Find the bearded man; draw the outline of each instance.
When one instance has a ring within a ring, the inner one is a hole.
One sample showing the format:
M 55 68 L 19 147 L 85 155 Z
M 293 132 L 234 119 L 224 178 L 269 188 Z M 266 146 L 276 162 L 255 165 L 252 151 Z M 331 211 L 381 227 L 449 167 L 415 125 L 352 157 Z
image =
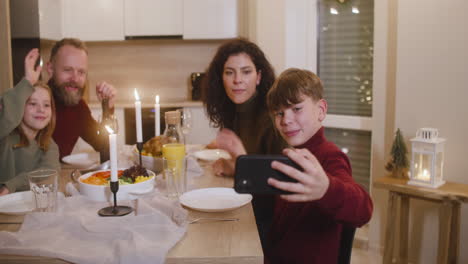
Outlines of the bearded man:
M 99 125 L 97 121 L 93 119 L 90 109 L 82 97 L 85 90 L 88 86 L 88 52 L 84 43 L 80 39 L 64 38 L 56 43 L 52 48 L 49 62 L 47 64 L 47 71 L 50 77 L 48 84 L 52 89 L 56 105 L 56 126 L 53 135 L 53 139 L 58 144 L 61 159 L 71 153 L 79 137 L 91 145 L 94 149 L 100 153 L 101 163 L 109 159 L 108 138 L 102 133 L 98 135 Z M 105 82 L 99 82 L 96 86 L 96 93 L 99 100 L 107 99 L 111 115 L 114 109 L 114 101 L 116 94 L 116 89 L 111 85 Z

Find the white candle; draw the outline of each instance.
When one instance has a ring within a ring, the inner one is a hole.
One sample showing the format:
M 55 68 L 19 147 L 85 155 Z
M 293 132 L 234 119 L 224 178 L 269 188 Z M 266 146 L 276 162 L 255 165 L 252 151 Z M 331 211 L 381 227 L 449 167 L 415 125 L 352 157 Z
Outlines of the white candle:
M 137 91 L 135 88 L 134 92 L 136 101 L 135 102 L 135 112 L 136 126 L 136 130 L 137 142 L 139 143 L 143 142 L 142 139 L 142 128 L 141 109 L 141 102 Z
M 155 106 L 155 136 L 159 136 L 160 134 L 160 112 L 159 95 L 156 95 L 155 100 L 156 101 Z
M 108 125 L 105 126 L 109 133 L 109 147 L 110 157 L 111 177 L 111 182 L 117 182 L 118 180 L 118 170 L 117 165 L 118 167 L 117 160 L 117 141 L 116 134 L 114 134 L 114 132 Z
M 428 170 L 426 169 L 424 169 L 422 173 L 419 174 L 417 178 L 421 180 L 428 181 L 430 180 L 430 174 Z

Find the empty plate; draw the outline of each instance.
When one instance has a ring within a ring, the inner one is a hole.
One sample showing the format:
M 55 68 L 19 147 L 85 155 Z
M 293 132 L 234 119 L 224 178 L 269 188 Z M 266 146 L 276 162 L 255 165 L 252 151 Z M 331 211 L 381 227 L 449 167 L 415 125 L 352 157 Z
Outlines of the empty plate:
M 25 191 L 21 192 L 16 192 L 8 195 L 0 196 L 0 212 L 10 214 L 23 214 L 32 211 L 34 208 L 33 200 L 33 196 L 31 191 Z
M 233 188 L 205 188 L 203 189 L 198 189 L 187 192 L 180 196 L 180 203 L 185 206 L 192 209 L 199 211 L 208 212 L 220 212 L 232 210 L 239 208 L 250 202 L 252 200 L 252 196 L 249 194 L 239 194 L 235 192 Z
M 196 152 L 195 151 L 193 155 L 197 158 L 203 160 L 209 161 L 213 161 L 217 160 L 221 158 L 227 159 L 231 159 L 231 157 L 229 153 L 224 150 L 218 149 L 205 149 Z
M 62 161 L 79 169 L 83 169 L 90 168 L 90 167 L 98 165 L 100 157 L 98 152 L 93 152 L 87 153 L 79 153 L 66 156 L 62 158 Z

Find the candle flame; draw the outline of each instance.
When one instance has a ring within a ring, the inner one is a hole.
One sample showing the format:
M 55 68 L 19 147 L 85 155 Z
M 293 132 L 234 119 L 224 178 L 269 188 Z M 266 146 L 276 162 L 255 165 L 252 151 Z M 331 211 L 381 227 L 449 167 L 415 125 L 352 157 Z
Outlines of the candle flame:
M 159 104 L 160 99 L 159 95 L 156 95 L 155 100 L 157 105 L 158 104 Z
M 107 130 L 109 134 L 113 134 L 114 132 L 112 128 L 107 125 L 105 125 L 105 127 Z
M 140 98 L 138 93 L 135 87 L 134 92 L 134 94 L 136 101 L 140 101 Z

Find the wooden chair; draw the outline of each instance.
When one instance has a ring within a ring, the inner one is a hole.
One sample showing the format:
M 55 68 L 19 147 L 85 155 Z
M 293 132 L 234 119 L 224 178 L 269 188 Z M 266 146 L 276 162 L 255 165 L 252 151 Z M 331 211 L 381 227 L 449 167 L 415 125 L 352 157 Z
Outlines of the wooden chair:
M 351 259 L 351 255 L 356 228 L 354 227 L 343 225 L 342 233 L 341 236 L 339 253 L 338 258 L 338 264 L 349 264 Z

